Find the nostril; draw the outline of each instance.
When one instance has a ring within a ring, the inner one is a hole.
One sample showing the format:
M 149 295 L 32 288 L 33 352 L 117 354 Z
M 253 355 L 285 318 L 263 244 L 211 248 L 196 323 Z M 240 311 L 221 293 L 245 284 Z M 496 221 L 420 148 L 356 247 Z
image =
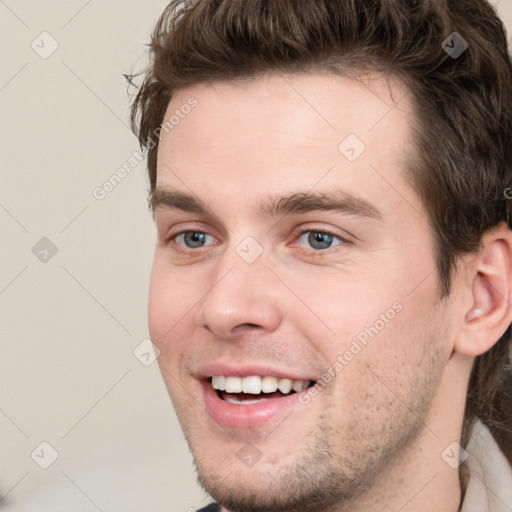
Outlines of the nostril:
M 249 329 L 250 330 L 257 329 L 261 328 L 261 326 L 256 324 L 250 323 L 243 323 L 245 324 L 240 324 L 236 326 L 233 330 L 234 331 L 243 330 L 241 331 Z

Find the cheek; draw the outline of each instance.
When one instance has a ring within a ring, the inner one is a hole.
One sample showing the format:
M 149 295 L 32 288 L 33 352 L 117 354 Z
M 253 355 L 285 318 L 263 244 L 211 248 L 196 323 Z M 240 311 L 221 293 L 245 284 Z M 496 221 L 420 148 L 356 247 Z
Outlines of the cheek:
M 288 276 L 296 292 L 310 310 L 307 315 L 301 306 L 292 313 L 297 325 L 301 325 L 305 336 L 320 354 L 329 371 L 335 374 L 356 372 L 352 377 L 360 379 L 366 372 L 364 365 L 384 364 L 389 366 L 390 372 L 402 373 L 404 365 L 415 366 L 425 349 L 423 345 L 412 342 L 431 330 L 432 321 L 438 313 L 435 309 L 437 302 L 437 284 L 435 272 L 425 278 L 423 274 L 421 286 L 417 286 L 419 271 L 412 272 L 404 262 L 389 262 L 388 266 L 383 265 L 378 271 L 360 268 L 359 272 L 351 272 L 336 269 L 328 275 L 319 273 L 302 280 Z M 427 275 L 431 268 L 426 263 L 422 268 Z M 423 343 L 430 343 L 428 336 Z
M 179 412 L 189 402 L 184 379 L 183 357 L 190 345 L 191 337 L 195 327 L 196 305 L 201 295 L 197 287 L 189 285 L 196 280 L 183 277 L 183 273 L 173 272 L 168 265 L 161 265 L 159 261 L 155 259 L 150 281 L 148 303 L 148 322 L 150 337 L 153 342 L 160 350 L 160 355 L 157 361 L 164 381 L 175 408 Z
M 297 296 L 302 300 L 303 306 L 297 303 L 291 314 L 295 324 L 304 327 L 307 339 L 314 343 L 319 340 L 317 350 L 328 354 L 332 359 L 348 350 L 352 341 L 358 339 L 362 342 L 372 339 L 373 335 L 387 329 L 400 314 L 396 309 L 402 309 L 400 303 L 396 304 L 400 293 L 389 283 L 383 283 L 382 275 L 380 282 L 369 272 L 346 272 L 336 268 L 332 273 L 319 273 L 315 276 L 310 275 L 305 278 L 288 278 Z
M 148 304 L 148 322 L 151 339 L 165 355 L 178 351 L 180 347 L 180 340 L 186 339 L 185 330 L 190 331 L 196 312 L 195 306 L 202 295 L 199 287 L 193 284 L 197 281 L 189 277 L 185 278 L 176 271 L 171 270 L 162 264 L 155 258 L 150 280 Z

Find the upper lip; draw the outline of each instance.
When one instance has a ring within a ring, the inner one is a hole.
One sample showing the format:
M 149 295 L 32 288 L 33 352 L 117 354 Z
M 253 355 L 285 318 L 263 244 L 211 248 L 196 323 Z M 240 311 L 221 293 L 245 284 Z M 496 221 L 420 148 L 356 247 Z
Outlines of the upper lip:
M 271 376 L 279 378 L 287 378 L 293 380 L 315 381 L 319 378 L 315 377 L 308 373 L 286 369 L 280 369 L 271 364 L 239 364 L 235 365 L 223 363 L 217 363 L 213 362 L 200 366 L 194 373 L 197 378 L 204 379 L 214 376 L 234 376 L 242 378 L 250 376 Z

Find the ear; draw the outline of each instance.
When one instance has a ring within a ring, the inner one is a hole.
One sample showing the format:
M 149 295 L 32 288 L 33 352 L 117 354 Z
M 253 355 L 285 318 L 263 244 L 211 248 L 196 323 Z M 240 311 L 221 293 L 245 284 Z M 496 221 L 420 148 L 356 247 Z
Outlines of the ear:
M 454 350 L 462 354 L 475 357 L 488 351 L 500 338 L 512 322 L 512 231 L 503 223 L 498 227 L 489 231 L 483 236 L 481 249 L 471 255 L 466 267 L 466 284 L 467 294 L 462 314 L 462 328 L 455 342 Z

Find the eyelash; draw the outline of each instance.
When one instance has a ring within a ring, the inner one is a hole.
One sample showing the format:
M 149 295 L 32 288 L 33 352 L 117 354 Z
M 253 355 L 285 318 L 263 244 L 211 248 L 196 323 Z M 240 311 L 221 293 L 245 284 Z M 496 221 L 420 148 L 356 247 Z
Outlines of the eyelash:
M 313 257 L 320 257 L 331 252 L 331 250 L 343 245 L 350 244 L 350 242 L 341 236 L 326 230 L 309 228 L 300 230 L 297 234 L 294 235 L 294 242 L 300 240 L 305 233 L 319 233 L 330 236 L 341 241 L 340 243 L 331 247 L 324 249 L 309 249 L 299 248 L 300 252 L 304 252 Z M 174 245 L 180 247 L 179 251 L 188 253 L 193 252 L 204 252 L 200 250 L 205 248 L 203 247 L 195 248 L 183 248 L 176 243 L 176 239 L 183 234 L 192 233 L 199 233 L 210 236 L 206 231 L 189 229 L 178 232 L 167 238 L 166 243 L 168 245 Z

